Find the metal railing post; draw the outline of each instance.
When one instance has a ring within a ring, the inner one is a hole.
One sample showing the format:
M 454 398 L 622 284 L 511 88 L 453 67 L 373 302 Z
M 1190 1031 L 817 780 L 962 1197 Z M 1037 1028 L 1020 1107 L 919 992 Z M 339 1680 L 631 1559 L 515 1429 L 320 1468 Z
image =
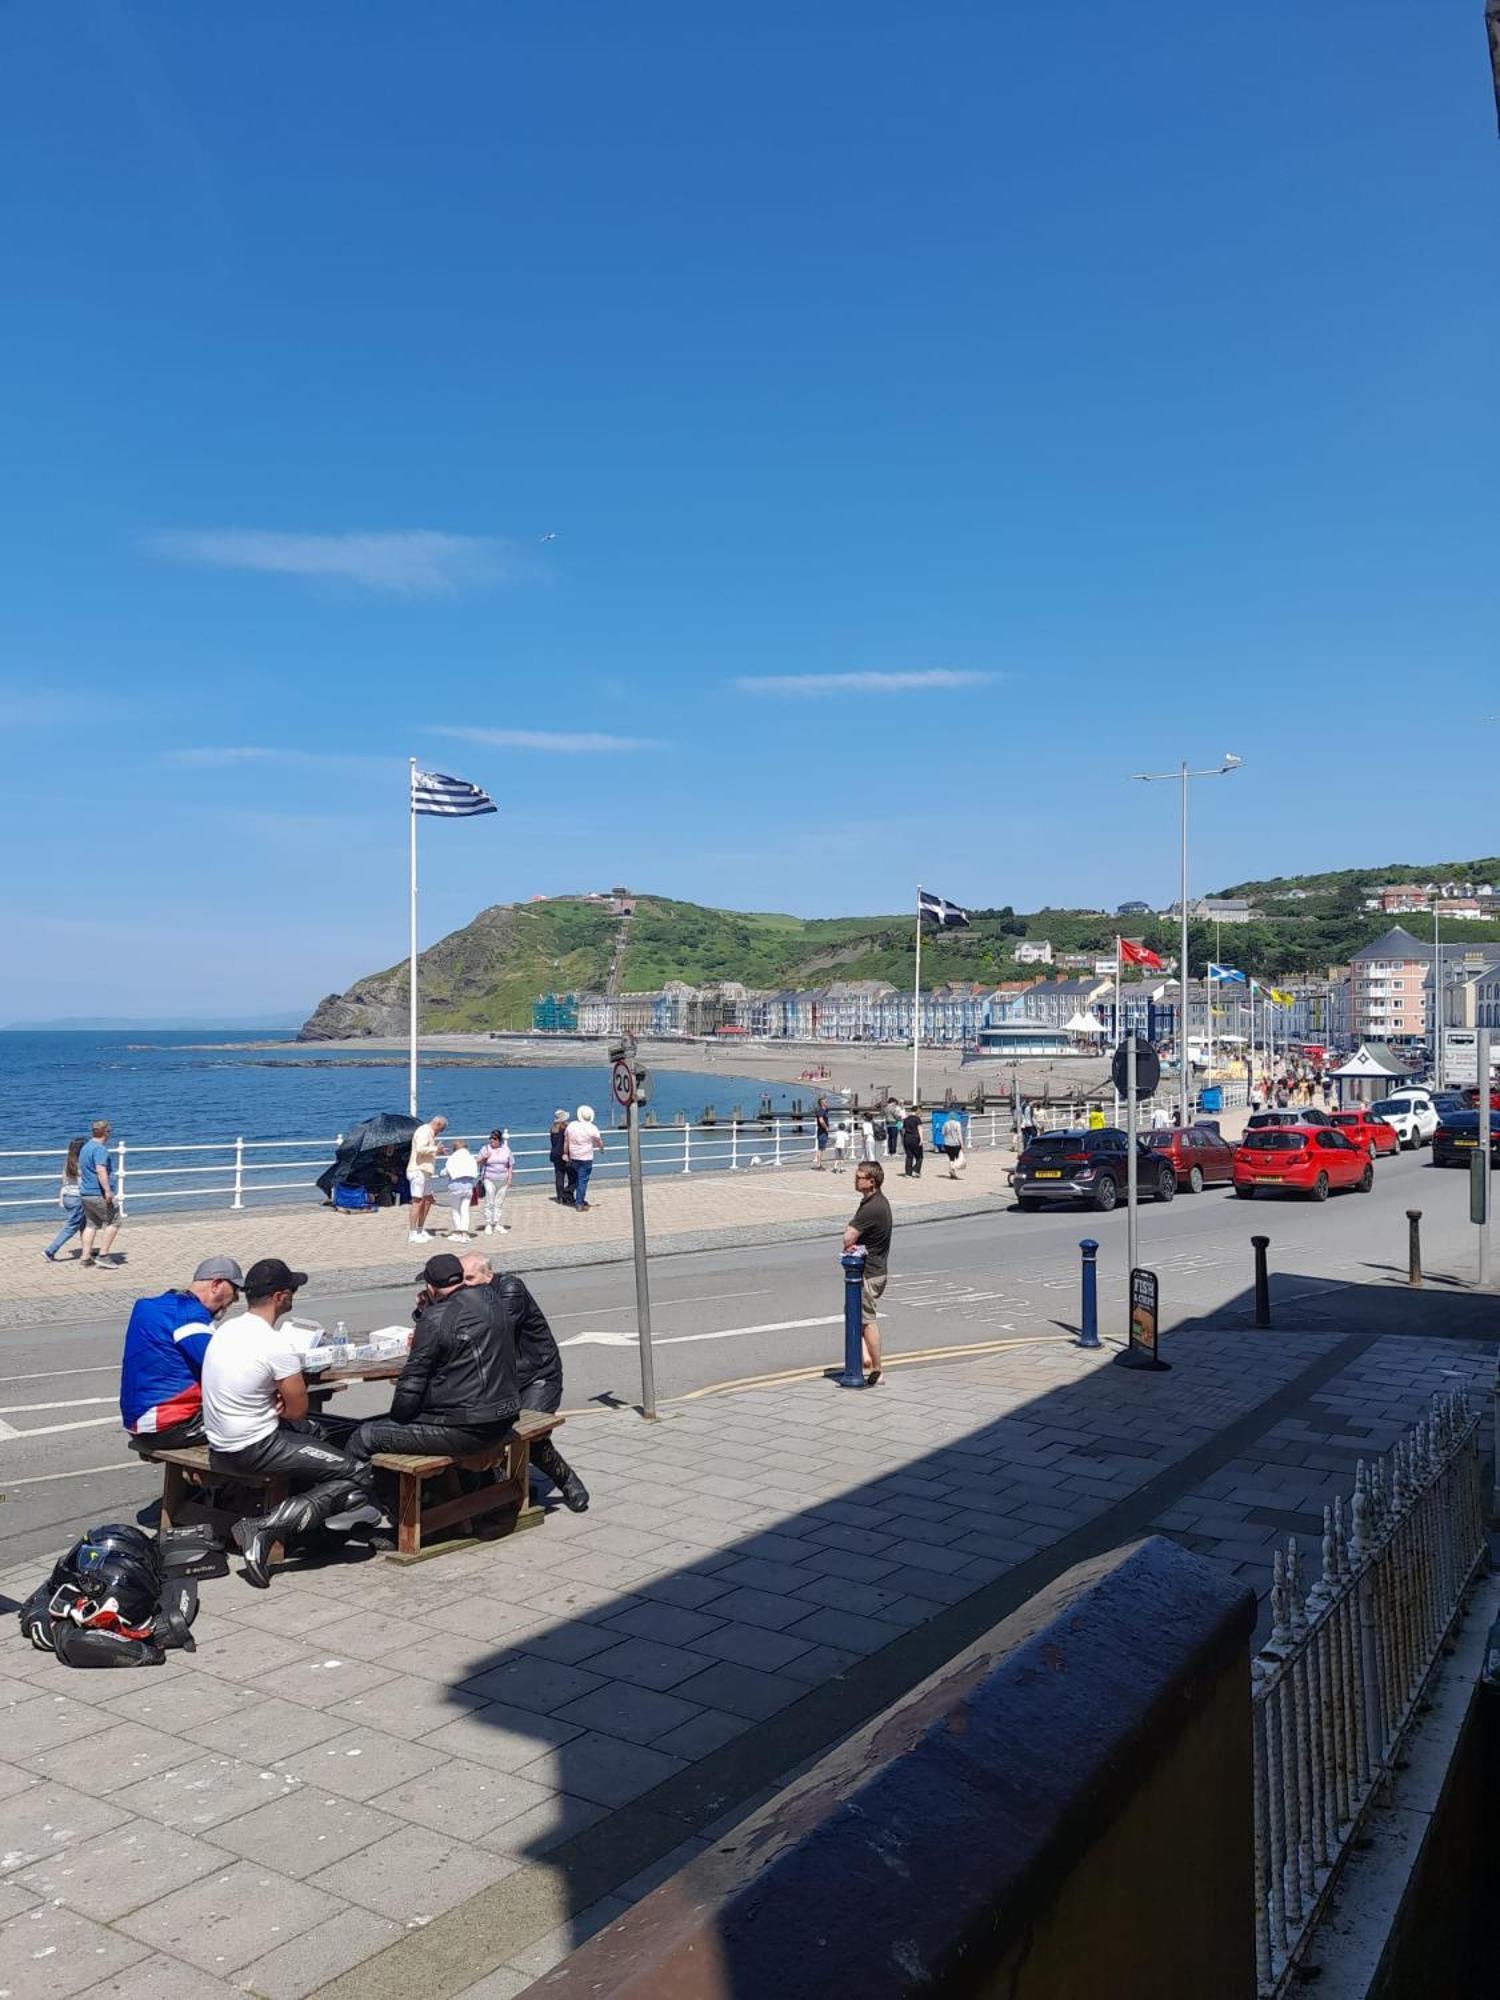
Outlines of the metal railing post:
M 1082 1282 L 1080 1348 L 1098 1349 L 1101 1345 L 1098 1333 L 1097 1293 L 1097 1267 L 1098 1241 L 1084 1238 L 1080 1243 L 1082 1258 L 1081 1278 Z
M 1251 1238 L 1254 1255 L 1254 1323 L 1257 1328 L 1263 1329 L 1271 1327 L 1271 1312 L 1267 1264 L 1267 1252 L 1270 1239 L 1264 1235 L 1256 1235 Z
M 119 1214 L 123 1217 L 126 1212 L 125 1200 L 126 1182 L 127 1146 L 125 1140 L 120 1140 L 117 1149 L 117 1172 L 114 1191 Z
M 862 1335 L 862 1289 L 864 1268 L 867 1254 L 863 1247 L 858 1246 L 842 1254 L 841 1261 L 844 1277 L 844 1369 L 836 1378 L 838 1386 L 861 1389 L 867 1386 L 863 1370 Z
M 243 1193 L 244 1142 L 243 1135 L 238 1135 L 235 1142 L 235 1157 L 233 1199 L 231 1205 L 232 1210 L 240 1210 L 244 1208 Z
M 730 1171 L 738 1171 L 739 1164 L 738 1157 L 739 1121 L 736 1119 L 731 1121 L 731 1150 Z
M 684 1134 L 684 1144 L 682 1174 L 691 1174 L 691 1151 L 690 1146 L 691 1126 L 685 1123 L 683 1128 Z
M 773 1163 L 776 1167 L 780 1167 L 782 1163 L 781 1144 L 782 1131 L 780 1118 L 776 1118 L 773 1122 L 774 1136 L 774 1158 Z
M 1421 1210 L 1409 1208 L 1406 1212 L 1409 1223 L 1409 1266 L 1408 1281 L 1413 1288 L 1420 1288 L 1424 1282 L 1421 1260 L 1420 1232 Z

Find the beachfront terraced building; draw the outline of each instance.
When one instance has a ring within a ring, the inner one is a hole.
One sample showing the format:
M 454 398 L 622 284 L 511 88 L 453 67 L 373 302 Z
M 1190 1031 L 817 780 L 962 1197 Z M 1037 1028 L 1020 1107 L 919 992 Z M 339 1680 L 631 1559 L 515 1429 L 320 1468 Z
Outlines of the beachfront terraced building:
M 695 987 L 677 980 L 649 993 L 547 995 L 532 1012 L 535 1032 L 548 1032 L 543 1018 L 559 1020 L 570 1011 L 576 1024 L 569 1032 L 593 1039 L 609 1039 L 624 1033 L 657 1038 L 701 1038 L 714 1036 L 838 1043 L 910 1043 L 915 1002 L 913 992 L 880 980 L 852 980 L 810 989 L 752 989 L 731 980 Z M 920 1033 L 924 1042 L 946 1046 L 977 1047 L 980 1030 L 1030 988 L 1027 981 L 1000 984 L 954 983 L 922 991 L 920 998 Z

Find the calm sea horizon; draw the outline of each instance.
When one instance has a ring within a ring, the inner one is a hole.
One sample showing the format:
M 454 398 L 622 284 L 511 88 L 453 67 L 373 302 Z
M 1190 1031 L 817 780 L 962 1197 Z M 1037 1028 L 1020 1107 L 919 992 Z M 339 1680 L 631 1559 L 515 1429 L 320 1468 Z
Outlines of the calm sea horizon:
M 57 1146 L 102 1116 L 111 1120 L 116 1138 L 139 1143 L 196 1143 L 243 1137 L 264 1140 L 329 1138 L 375 1113 L 407 1110 L 405 1052 L 299 1044 L 292 1033 L 257 1035 L 252 1049 L 246 1029 L 162 1031 L 145 1029 L 0 1031 L 0 1151 Z M 521 1131 L 545 1129 L 555 1108 L 591 1103 L 605 1125 L 612 1110 L 609 1065 L 601 1048 L 596 1062 L 528 1068 L 482 1057 L 444 1068 L 442 1056 L 422 1065 L 421 1112 L 444 1112 L 454 1134 L 483 1136 L 495 1125 Z M 810 1104 L 816 1086 L 770 1082 L 750 1075 L 653 1070 L 652 1113 L 665 1124 L 682 1111 L 695 1121 L 710 1103 L 724 1121 L 737 1103 L 752 1117 L 767 1094 L 776 1110 L 789 1109 L 795 1097 Z

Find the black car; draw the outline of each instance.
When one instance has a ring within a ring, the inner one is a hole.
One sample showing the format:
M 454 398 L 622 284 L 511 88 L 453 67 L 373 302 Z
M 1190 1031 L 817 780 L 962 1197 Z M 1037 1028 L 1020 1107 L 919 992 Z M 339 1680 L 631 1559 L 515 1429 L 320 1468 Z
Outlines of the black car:
M 1032 1213 L 1047 1202 L 1084 1200 L 1100 1211 L 1108 1212 L 1127 1196 L 1128 1136 L 1122 1129 L 1108 1128 L 1040 1134 L 1022 1153 L 1010 1177 L 1019 1208 Z M 1139 1196 L 1167 1202 L 1175 1196 L 1177 1179 L 1171 1160 L 1155 1153 L 1142 1135 L 1137 1142 Z
M 1478 1149 L 1479 1113 L 1477 1109 L 1455 1110 L 1443 1109 L 1440 1114 L 1440 1121 L 1432 1142 L 1431 1165 L 1443 1167 L 1466 1166 Z M 1492 1168 L 1500 1165 L 1500 1111 L 1492 1109 L 1490 1113 L 1490 1161 Z

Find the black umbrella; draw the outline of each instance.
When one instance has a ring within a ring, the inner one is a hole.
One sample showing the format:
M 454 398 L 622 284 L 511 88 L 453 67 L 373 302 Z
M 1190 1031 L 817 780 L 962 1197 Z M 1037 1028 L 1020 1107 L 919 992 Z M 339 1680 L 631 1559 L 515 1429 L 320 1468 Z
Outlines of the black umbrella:
M 359 1123 L 346 1134 L 337 1149 L 333 1163 L 315 1182 L 326 1198 L 332 1200 L 334 1185 L 362 1187 L 382 1205 L 398 1199 L 398 1184 L 403 1181 L 412 1137 L 420 1121 L 407 1114 L 379 1113 Z

